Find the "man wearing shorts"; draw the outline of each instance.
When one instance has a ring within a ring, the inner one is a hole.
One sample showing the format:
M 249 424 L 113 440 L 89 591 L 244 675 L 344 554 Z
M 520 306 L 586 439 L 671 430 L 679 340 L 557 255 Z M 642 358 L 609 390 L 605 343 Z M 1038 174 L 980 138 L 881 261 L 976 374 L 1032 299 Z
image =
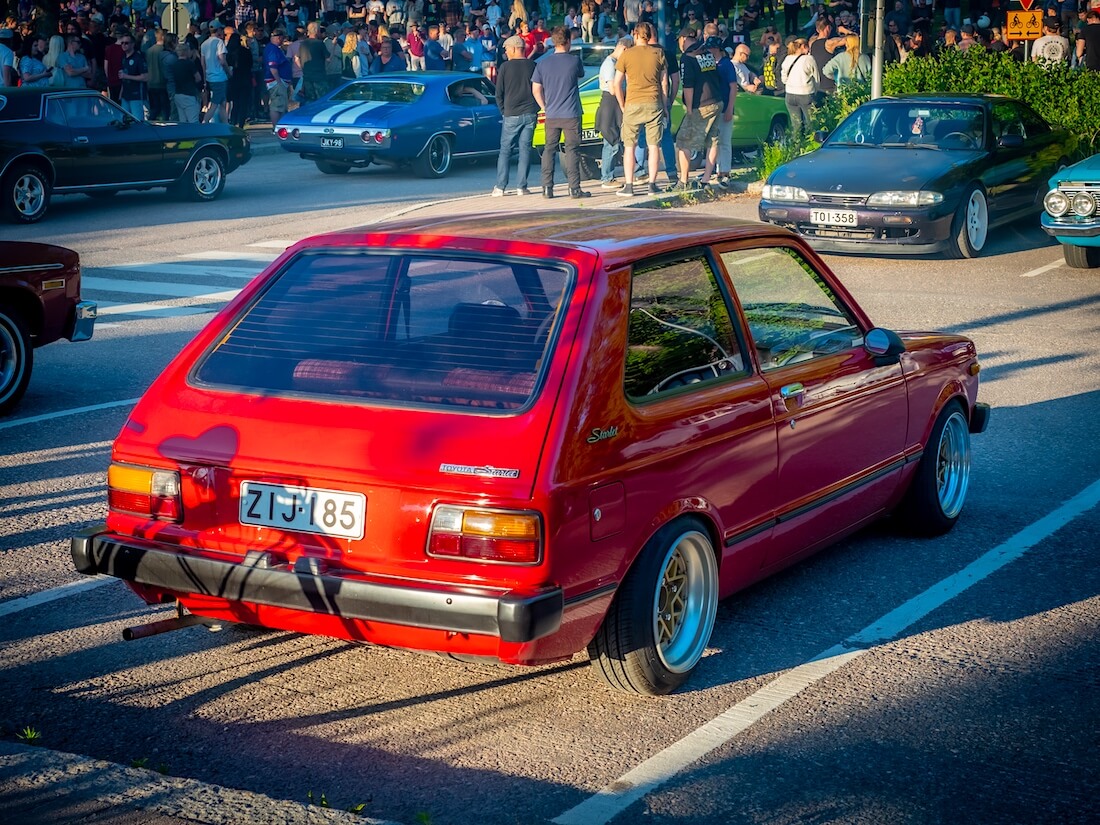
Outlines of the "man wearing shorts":
M 270 40 L 264 51 L 265 82 L 269 100 L 269 114 L 272 125 L 277 124 L 282 115 L 286 114 L 289 104 L 289 91 L 293 81 L 293 63 L 283 50 L 285 32 L 281 29 L 276 29 L 271 33 Z
M 624 149 L 624 185 L 616 194 L 623 197 L 634 197 L 634 165 L 632 161 L 640 133 L 644 130 L 648 147 L 659 147 L 666 124 L 666 111 L 664 95 L 668 73 L 664 50 L 650 43 L 653 26 L 649 23 L 643 22 L 636 25 L 633 32 L 635 45 L 623 52 L 617 63 L 613 84 L 613 90 L 623 112 L 621 136 Z M 649 183 L 648 190 L 652 195 L 661 191 L 655 182 L 660 166 L 660 153 L 652 150 L 648 155 Z
M 201 62 L 205 78 L 210 94 L 210 99 L 204 122 L 229 122 L 227 97 L 228 75 L 229 70 L 224 39 L 224 25 L 216 18 L 210 25 L 210 34 L 200 47 Z
M 685 42 L 681 68 L 683 91 L 684 116 L 676 136 L 677 161 L 679 176 L 677 188 L 683 190 L 693 188 L 690 179 L 690 161 L 692 154 L 705 152 L 706 159 L 701 184 L 710 184 L 717 160 L 719 123 L 723 108 L 723 100 L 717 55 L 723 50 L 721 38 L 711 36 L 701 46 L 693 41 Z

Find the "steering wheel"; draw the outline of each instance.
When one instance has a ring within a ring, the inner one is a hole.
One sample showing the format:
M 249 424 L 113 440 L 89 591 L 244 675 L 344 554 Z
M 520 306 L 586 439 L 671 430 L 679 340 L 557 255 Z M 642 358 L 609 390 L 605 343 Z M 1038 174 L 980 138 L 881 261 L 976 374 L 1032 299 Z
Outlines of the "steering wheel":
M 958 138 L 965 142 L 967 148 L 978 148 L 978 141 L 971 135 L 964 132 L 956 131 L 945 134 L 941 141 L 946 141 L 950 138 Z

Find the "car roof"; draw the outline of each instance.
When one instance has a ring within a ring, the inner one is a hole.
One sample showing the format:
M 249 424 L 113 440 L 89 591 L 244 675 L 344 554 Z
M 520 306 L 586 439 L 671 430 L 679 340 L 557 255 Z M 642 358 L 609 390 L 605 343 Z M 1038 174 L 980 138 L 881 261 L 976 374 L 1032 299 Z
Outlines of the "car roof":
M 38 118 L 42 112 L 43 98 L 47 96 L 54 97 L 65 97 L 96 95 L 100 93 L 90 89 L 62 89 L 50 87 L 20 87 L 16 88 L 5 88 L 0 94 L 0 121 L 32 119 Z
M 782 228 L 755 221 L 677 214 L 673 220 L 665 210 L 627 209 L 570 209 L 404 219 L 314 237 L 303 242 L 304 246 L 341 244 L 387 246 L 400 245 L 393 235 L 445 237 L 453 239 L 535 243 L 598 252 L 608 268 L 628 265 L 638 260 L 692 246 L 748 238 L 770 237 L 787 243 L 795 236 Z
M 944 103 L 975 104 L 990 104 L 1017 100 L 1004 95 L 983 93 L 954 93 L 925 93 L 883 97 L 876 100 L 887 101 Z

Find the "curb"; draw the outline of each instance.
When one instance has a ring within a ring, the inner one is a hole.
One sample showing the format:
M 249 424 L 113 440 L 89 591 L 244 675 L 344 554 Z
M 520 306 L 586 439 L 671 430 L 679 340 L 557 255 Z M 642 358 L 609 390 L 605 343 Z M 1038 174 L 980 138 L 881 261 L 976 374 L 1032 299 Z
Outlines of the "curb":
M 124 825 L 147 821 L 162 825 L 358 825 L 394 825 L 398 824 L 338 810 L 274 799 L 255 793 L 209 784 L 190 779 L 165 776 L 148 769 L 133 768 L 58 751 L 0 741 L 0 820 L 30 824 L 94 821 L 100 825 Z

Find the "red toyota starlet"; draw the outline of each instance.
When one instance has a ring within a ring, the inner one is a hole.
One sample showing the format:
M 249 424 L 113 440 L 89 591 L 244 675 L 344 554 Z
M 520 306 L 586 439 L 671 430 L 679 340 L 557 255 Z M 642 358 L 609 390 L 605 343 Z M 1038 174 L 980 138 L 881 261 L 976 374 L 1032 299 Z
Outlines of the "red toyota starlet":
M 175 359 L 136 406 L 114 444 L 108 475 L 108 521 L 72 539 L 77 570 L 122 578 L 148 603 L 179 601 L 182 622 L 200 617 L 528 665 L 567 659 L 586 648 L 598 674 L 615 688 L 646 694 L 665 694 L 680 686 L 703 657 L 721 598 L 894 511 L 915 531 L 933 535 L 950 530 L 963 507 L 969 480 L 970 434 L 985 430 L 990 408 L 976 402 L 979 367 L 973 342 L 957 335 L 877 329 L 815 253 L 793 234 L 768 225 L 637 210 L 578 210 L 409 221 L 310 238 L 290 248 L 243 291 Z M 135 629 L 138 636 L 175 626 L 170 620 Z

